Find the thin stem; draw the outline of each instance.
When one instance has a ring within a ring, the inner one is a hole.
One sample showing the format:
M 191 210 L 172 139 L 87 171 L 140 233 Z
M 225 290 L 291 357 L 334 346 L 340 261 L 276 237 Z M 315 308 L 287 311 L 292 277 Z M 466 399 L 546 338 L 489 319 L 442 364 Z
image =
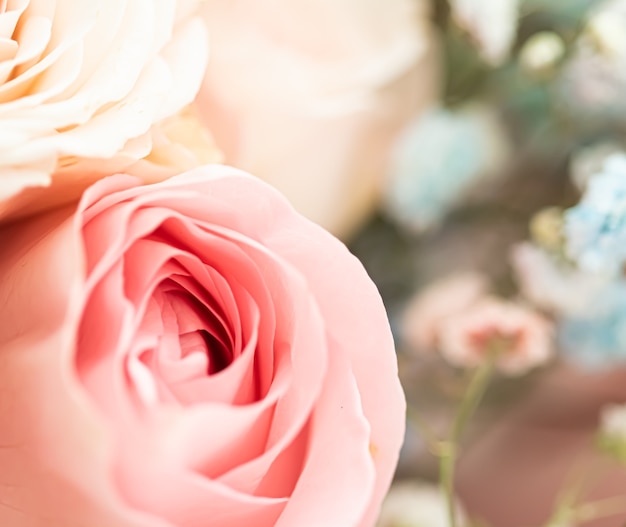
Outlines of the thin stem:
M 575 468 L 569 473 L 568 481 L 558 498 L 553 513 L 543 527 L 557 527 L 564 524 L 578 523 L 615 515 L 626 512 L 626 496 L 619 496 L 583 503 L 576 504 L 584 493 L 589 490 L 601 475 L 602 471 L 600 467 L 579 462 Z
M 453 424 L 451 440 L 455 443 L 459 441 L 470 419 L 473 415 L 481 401 L 488 385 L 493 372 L 497 355 L 496 353 L 491 353 L 485 362 L 479 366 L 471 379 L 465 395 L 459 407 Z
M 578 521 L 588 521 L 600 518 L 626 513 L 626 496 L 621 495 L 585 503 L 579 505 L 574 508 L 572 516 Z
M 478 367 L 471 379 L 464 397 L 459 406 L 452 427 L 452 432 L 449 441 L 440 444 L 440 461 L 439 465 L 441 485 L 445 497 L 450 527 L 457 527 L 454 497 L 454 480 L 459 441 L 468 423 L 483 397 L 488 385 L 495 366 L 495 362 L 498 355 L 497 350 L 488 354 L 486 361 Z
M 556 527 L 565 524 L 585 522 L 626 513 L 626 496 L 622 495 L 598 500 L 577 505 L 567 503 L 563 503 L 554 513 L 544 527 Z
M 557 527 L 567 522 L 571 515 L 575 504 L 583 492 L 587 482 L 585 475 L 589 469 L 582 466 L 578 466 L 571 471 L 568 477 L 568 481 L 563 489 L 558 496 L 555 507 L 552 514 L 545 525 L 545 527 Z
M 440 460 L 439 464 L 440 478 L 440 484 L 446 500 L 446 506 L 449 523 L 449 527 L 457 527 L 454 495 L 455 497 L 454 484 L 457 448 L 455 443 L 451 442 L 444 442 L 440 444 Z

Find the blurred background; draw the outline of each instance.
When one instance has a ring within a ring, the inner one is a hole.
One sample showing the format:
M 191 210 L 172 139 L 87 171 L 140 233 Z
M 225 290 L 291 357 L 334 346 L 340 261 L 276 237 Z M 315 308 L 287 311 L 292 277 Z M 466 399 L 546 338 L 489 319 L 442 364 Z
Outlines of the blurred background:
M 602 412 L 609 402 L 626 402 L 626 300 L 623 289 L 623 260 L 609 246 L 625 248 L 626 168 L 606 168 L 624 152 L 626 116 L 626 2 L 591 0 L 454 0 L 432 2 L 429 14 L 432 62 L 420 64 L 422 83 L 436 77 L 437 92 L 396 137 L 378 202 L 365 222 L 345 236 L 352 251 L 361 259 L 382 293 L 398 345 L 401 378 L 411 407 L 444 436 L 465 387 L 463 372 L 437 354 L 436 326 L 476 281 L 489 295 L 540 315 L 551 324 L 551 360 L 524 375 L 496 377 L 463 442 L 457 485 L 461 505 L 473 520 L 498 527 L 548 525 L 563 490 L 572 486 L 578 472 L 586 474 L 577 499 L 581 502 L 616 496 L 626 504 L 626 468 L 596 447 Z M 409 421 L 406 441 L 397 476 L 406 492 L 407 482 L 438 481 L 437 463 L 414 422 Z M 416 492 L 396 515 L 381 519 L 381 525 L 447 525 L 444 517 L 412 517 L 410 510 L 420 502 Z M 566 522 L 557 525 L 617 526 L 626 520 L 623 506 L 601 518 Z M 615 182 L 593 192 L 591 181 L 609 172 L 615 174 Z

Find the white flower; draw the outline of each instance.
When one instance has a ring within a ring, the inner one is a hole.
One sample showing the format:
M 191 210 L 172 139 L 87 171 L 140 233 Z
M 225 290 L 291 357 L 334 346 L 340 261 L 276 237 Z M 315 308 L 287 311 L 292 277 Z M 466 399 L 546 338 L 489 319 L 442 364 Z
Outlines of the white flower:
M 413 481 L 397 483 L 392 487 L 382 507 L 377 527 L 449 527 L 445 498 L 439 488 L 430 484 Z M 457 518 L 459 527 L 466 525 L 465 515 L 459 506 L 457 506 Z
M 553 71 L 554 67 L 564 55 L 566 50 L 564 41 L 557 33 L 548 31 L 541 31 L 533 35 L 525 42 L 520 54 L 520 62 L 530 73 L 537 74 L 541 74 Z
M 280 189 L 301 212 L 336 233 L 345 234 L 354 229 L 376 202 L 384 178 L 389 150 L 396 135 L 414 114 L 433 100 L 438 86 L 426 0 L 244 0 L 236 2 L 205 0 L 203 13 L 211 34 L 211 59 L 198 104 L 228 162 L 256 174 Z
M 458 24 L 469 32 L 472 37 L 476 40 L 483 56 L 487 62 L 495 66 L 504 62 L 508 55 L 516 34 L 518 18 L 519 0 L 451 0 L 452 13 Z
M 624 31 L 626 20 L 626 2 L 623 0 L 609 0 L 600 3 L 592 12 L 587 22 L 586 31 L 587 37 L 598 47 L 600 51 L 610 56 L 621 59 L 626 55 L 626 34 Z
M 603 408 L 601 414 L 601 431 L 606 434 L 615 437 L 620 437 L 626 444 L 626 404 L 612 404 Z
M 605 127 L 607 123 L 622 122 L 626 111 L 623 95 L 626 85 L 626 0 L 608 0 L 595 2 L 593 8 L 589 10 L 583 32 L 577 40 L 569 54 L 569 60 L 563 69 L 560 83 L 556 84 L 557 96 L 565 107 L 575 116 L 588 123 L 602 122 Z
M 153 124 L 174 114 L 194 99 L 202 78 L 208 55 L 208 39 L 205 26 L 199 18 L 186 15 L 193 10 L 194 2 L 170 0 L 10 0 L 0 3 L 0 218 L 16 212 L 21 214 L 74 199 L 86 186 L 109 169 L 122 169 L 151 151 L 150 130 Z M 82 161 L 79 180 L 71 171 Z
M 602 409 L 600 419 L 599 442 L 600 448 L 622 463 L 626 463 L 626 404 L 611 404 L 606 406 Z
M 573 153 L 570 163 L 570 178 L 580 191 L 584 191 L 592 177 L 601 172 L 606 161 L 609 157 L 615 154 L 624 154 L 623 148 L 617 142 L 611 141 L 603 141 L 580 149 Z

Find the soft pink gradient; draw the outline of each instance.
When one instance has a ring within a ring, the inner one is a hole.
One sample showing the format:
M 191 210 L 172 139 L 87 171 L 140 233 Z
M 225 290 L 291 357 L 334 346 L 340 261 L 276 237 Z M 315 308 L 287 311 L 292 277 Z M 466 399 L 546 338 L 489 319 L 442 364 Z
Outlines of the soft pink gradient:
M 359 262 L 332 236 L 294 212 L 283 197 L 262 182 L 234 169 L 214 164 L 156 184 L 142 187 L 139 180 L 122 174 L 101 180 L 86 191 L 76 213 L 65 210 L 0 230 L 0 516 L 0 525 L 14 527 L 117 527 L 372 526 L 392 477 L 404 431 L 404 399 L 398 379 L 392 340 L 381 298 Z

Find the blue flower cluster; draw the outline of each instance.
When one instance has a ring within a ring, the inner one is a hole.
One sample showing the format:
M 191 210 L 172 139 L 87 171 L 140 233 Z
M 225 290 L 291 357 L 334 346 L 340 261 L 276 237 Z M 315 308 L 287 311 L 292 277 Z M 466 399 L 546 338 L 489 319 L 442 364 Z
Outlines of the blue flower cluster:
M 584 313 L 573 315 L 565 315 L 558 323 L 558 338 L 560 346 L 566 357 L 586 368 L 594 370 L 611 367 L 617 364 L 626 364 L 626 284 L 622 279 L 611 284 L 592 299 Z
M 576 262 L 581 269 L 593 272 L 605 272 L 617 274 L 621 271 L 626 261 L 626 155 L 619 153 L 607 158 L 602 172 L 592 177 L 580 203 L 565 213 L 564 231 L 568 255 Z
M 567 357 L 584 366 L 592 368 L 610 367 L 617 363 L 626 364 L 626 281 L 622 275 L 626 259 L 626 154 L 618 153 L 607 158 L 601 171 L 590 178 L 580 203 L 566 212 L 564 218 L 564 230 L 567 254 L 581 270 L 603 276 L 607 285 L 589 298 L 584 313 L 566 314 L 559 320 L 558 331 L 560 345 Z

